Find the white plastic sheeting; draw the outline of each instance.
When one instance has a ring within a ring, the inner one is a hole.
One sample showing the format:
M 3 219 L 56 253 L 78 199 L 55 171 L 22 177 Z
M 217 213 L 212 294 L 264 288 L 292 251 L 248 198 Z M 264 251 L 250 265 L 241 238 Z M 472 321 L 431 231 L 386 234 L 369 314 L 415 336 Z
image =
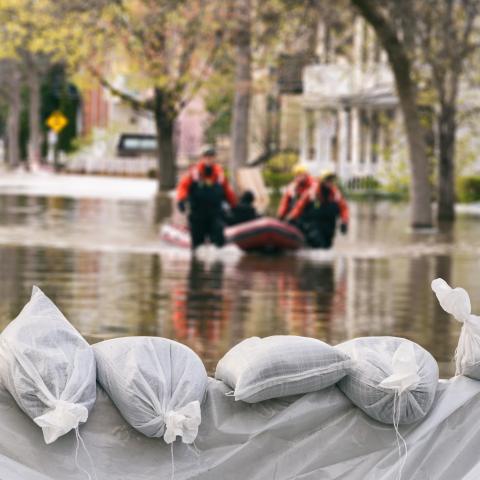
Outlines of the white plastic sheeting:
M 289 479 L 316 480 L 347 479 L 386 480 L 397 478 L 400 464 L 394 429 L 371 419 L 353 405 L 335 386 L 319 392 L 254 404 L 235 402 L 233 398 L 224 396 L 229 387 L 211 379 L 202 410 L 202 422 L 195 444 L 199 452 L 177 441 L 174 445 L 175 479 L 221 480 L 285 480 Z M 447 382 L 440 382 L 433 408 L 420 423 L 399 427 L 408 444 L 408 454 L 402 477 L 406 480 L 450 480 L 454 479 L 477 480 L 480 476 L 480 458 L 477 451 L 480 440 L 480 382 L 463 377 L 457 377 Z M 88 421 L 80 430 L 92 456 L 98 480 L 148 480 L 169 479 L 171 474 L 171 448 L 160 439 L 149 439 L 128 426 L 103 391 L 99 389 L 97 401 Z M 51 445 L 44 445 L 39 429 L 21 412 L 8 394 L 0 392 L 0 479 L 11 480 L 83 480 L 87 476 L 76 467 L 74 461 L 75 437 L 72 432 Z M 80 451 L 79 461 L 86 465 L 86 459 Z

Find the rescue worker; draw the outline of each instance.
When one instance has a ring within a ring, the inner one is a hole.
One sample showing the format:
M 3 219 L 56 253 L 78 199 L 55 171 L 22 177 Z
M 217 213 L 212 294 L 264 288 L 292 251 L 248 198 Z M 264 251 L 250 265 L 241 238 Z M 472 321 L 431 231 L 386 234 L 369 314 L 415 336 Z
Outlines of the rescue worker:
M 223 207 L 226 201 L 232 209 L 236 204 L 236 196 L 224 174 L 222 167 L 216 163 L 216 152 L 214 148 L 208 146 L 203 152 L 198 163 L 191 167 L 181 179 L 177 188 L 177 204 L 180 211 L 185 214 L 188 203 L 189 210 L 188 219 L 189 223 L 192 249 L 195 249 L 207 240 L 219 247 L 225 245 L 224 230 L 225 221 Z
M 304 220 L 301 226 L 307 242 L 312 248 L 331 248 L 336 231 L 337 219 L 341 219 L 340 229 L 343 235 L 348 232 L 349 214 L 348 205 L 339 189 L 335 183 L 336 177 L 333 172 L 328 171 L 324 173 L 318 181 L 302 197 L 297 203 L 294 208 L 287 216 L 287 220 L 294 223 L 306 212 Z
M 231 213 L 227 220 L 229 225 L 234 225 L 242 223 L 256 219 L 259 216 L 255 208 L 254 203 L 255 197 L 252 191 L 246 190 L 241 196 L 237 205 L 231 209 Z
M 281 220 L 285 219 L 305 192 L 309 190 L 314 185 L 314 178 L 309 174 L 305 165 L 301 164 L 296 164 L 293 168 L 293 172 L 295 176 L 294 180 L 288 185 L 281 199 L 277 213 L 278 218 Z

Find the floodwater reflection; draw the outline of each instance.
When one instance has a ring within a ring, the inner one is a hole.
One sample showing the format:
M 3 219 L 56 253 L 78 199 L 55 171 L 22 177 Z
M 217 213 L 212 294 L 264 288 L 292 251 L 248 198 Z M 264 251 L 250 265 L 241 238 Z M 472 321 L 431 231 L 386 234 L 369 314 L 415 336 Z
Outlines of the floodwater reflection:
M 190 346 L 200 355 L 211 374 L 220 357 L 240 339 L 255 335 L 290 334 L 312 336 L 334 344 L 356 336 L 373 335 L 395 335 L 410 338 L 428 349 L 439 360 L 442 375 L 452 374 L 452 360 L 460 326 L 440 308 L 430 288 L 431 280 L 439 276 L 470 291 L 474 309 L 480 306 L 477 278 L 480 229 L 474 217 L 461 217 L 453 229 L 425 235 L 414 234 L 407 229 L 408 217 L 404 205 L 353 205 L 352 232 L 347 239 L 339 239 L 335 253 L 289 255 L 274 257 L 232 254 L 232 249 L 191 258 L 190 253 L 160 246 L 154 219 L 159 210 L 154 202 L 75 199 L 8 195 L 0 197 L 0 328 L 16 316 L 28 298 L 33 284 L 37 284 L 54 300 L 69 319 L 91 342 L 127 335 L 157 335 L 175 339 Z

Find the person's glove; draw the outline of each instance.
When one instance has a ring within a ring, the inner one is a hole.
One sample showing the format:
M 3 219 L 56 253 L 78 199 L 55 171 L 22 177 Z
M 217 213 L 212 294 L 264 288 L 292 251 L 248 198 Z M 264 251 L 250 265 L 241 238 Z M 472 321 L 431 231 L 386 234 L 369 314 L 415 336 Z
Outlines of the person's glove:
M 221 204 L 221 208 L 224 214 L 228 215 L 231 214 L 232 210 L 231 205 L 226 202 L 222 202 Z
M 346 223 L 342 223 L 340 226 L 340 230 L 343 235 L 347 234 L 348 230 L 348 224 Z
M 177 204 L 178 210 L 183 213 L 185 213 L 186 209 L 186 205 L 185 201 L 179 201 Z

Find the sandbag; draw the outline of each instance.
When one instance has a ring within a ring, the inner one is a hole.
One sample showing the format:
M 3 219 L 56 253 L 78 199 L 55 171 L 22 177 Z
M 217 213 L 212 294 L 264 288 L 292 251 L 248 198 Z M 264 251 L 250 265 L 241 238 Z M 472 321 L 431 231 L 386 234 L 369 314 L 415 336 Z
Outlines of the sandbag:
M 87 421 L 88 415 L 94 404 L 96 396 L 96 380 L 95 361 L 93 350 L 55 305 L 38 287 L 33 287 L 32 296 L 19 315 L 5 328 L 0 337 L 0 372 L 2 383 L 14 398 L 21 409 L 38 425 L 42 428 L 44 439 L 47 444 Z
M 234 399 L 250 403 L 291 395 L 307 393 L 323 389 L 334 384 L 344 376 L 350 363 L 349 357 L 340 351 L 317 339 L 298 336 L 282 336 L 278 335 L 264 338 L 252 337 L 241 342 L 231 349 L 218 363 L 215 374 L 215 378 L 222 381 L 233 389 Z
M 468 293 L 462 288 L 451 288 L 442 278 L 436 278 L 431 285 L 432 289 L 435 293 L 442 308 L 448 313 L 454 316 L 456 320 L 462 323 L 462 327 L 458 344 L 455 352 L 456 372 L 457 375 L 464 375 L 474 379 L 480 380 L 480 317 L 471 314 L 471 303 Z
M 162 437 L 166 443 L 171 443 L 180 435 L 184 443 L 191 443 L 195 440 L 201 420 L 200 406 L 204 398 L 208 382 L 207 373 L 201 360 L 191 349 L 174 341 L 157 337 L 129 337 L 105 341 L 95 344 L 93 348 L 96 355 L 98 380 L 129 424 L 148 437 Z
M 396 425 L 413 423 L 424 417 L 431 408 L 435 395 L 439 374 L 437 363 L 431 354 L 417 344 L 406 339 L 393 337 L 365 337 L 351 340 L 338 345 L 335 348 L 349 355 L 353 361 L 348 374 L 339 382 L 338 386 L 353 403 L 371 417 L 383 423 Z

